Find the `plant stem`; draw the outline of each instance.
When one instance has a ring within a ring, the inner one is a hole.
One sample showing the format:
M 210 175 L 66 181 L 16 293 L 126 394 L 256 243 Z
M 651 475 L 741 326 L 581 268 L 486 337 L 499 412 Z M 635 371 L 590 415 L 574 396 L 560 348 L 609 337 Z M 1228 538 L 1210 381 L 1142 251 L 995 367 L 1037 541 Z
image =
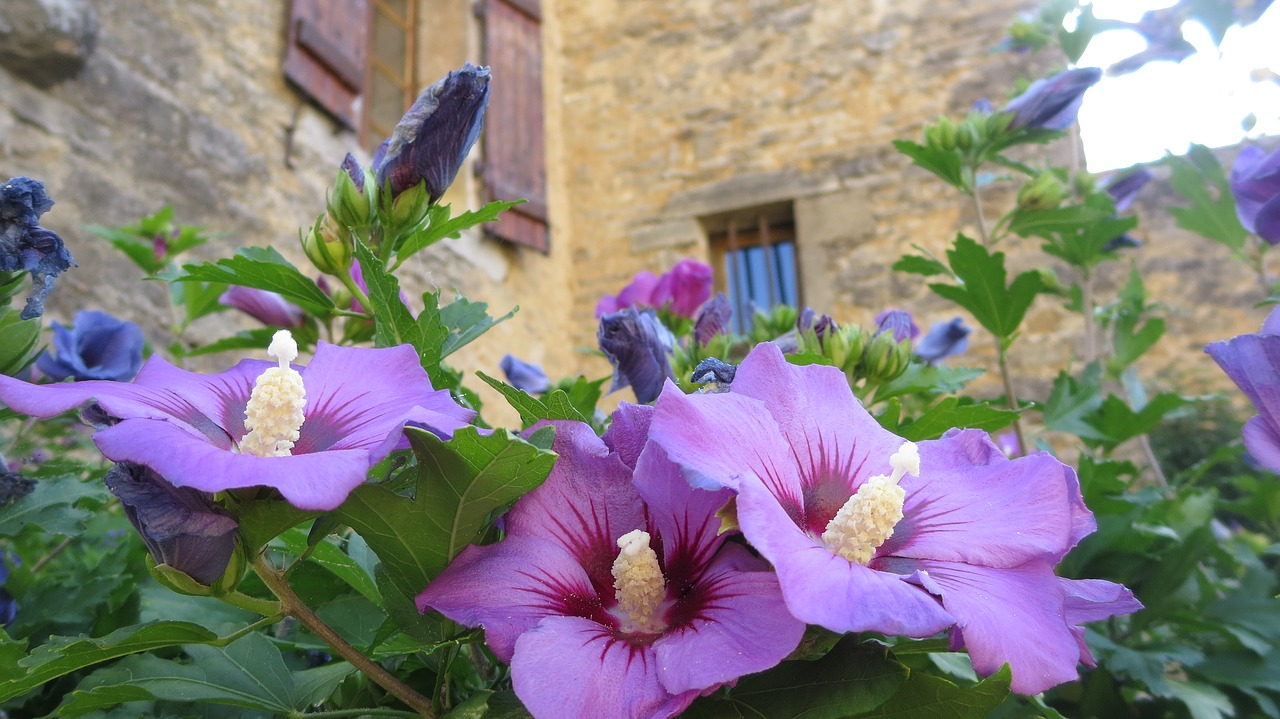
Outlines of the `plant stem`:
M 321 619 L 295 594 L 286 580 L 268 561 L 264 555 L 258 555 L 253 565 L 255 571 L 266 585 L 279 599 L 284 613 L 295 618 L 310 631 L 330 646 L 343 658 L 359 669 L 371 680 L 378 684 L 426 719 L 434 719 L 431 701 L 403 683 L 384 668 L 361 653 Z
M 268 617 L 273 616 L 278 619 L 283 614 L 282 603 L 252 597 L 239 592 L 235 591 L 217 597 L 222 601 L 232 606 Z
M 1082 288 L 1082 306 L 1081 310 L 1084 322 L 1085 356 L 1086 363 L 1098 360 L 1097 334 L 1096 330 L 1094 301 L 1094 286 L 1091 273 L 1087 268 L 1083 271 Z
M 1001 338 L 996 337 L 998 362 L 1005 393 L 1010 409 L 1019 412 L 1019 416 L 1012 422 L 1018 444 L 1019 456 L 1027 454 L 1028 448 L 1020 421 L 1020 408 L 1012 382 L 1011 373 L 1008 365 L 1006 349 Z
M 209 643 L 209 646 L 224 647 L 239 639 L 264 627 L 279 621 L 283 616 L 281 613 L 263 617 L 263 618 L 248 625 L 243 628 Z
M 66 537 L 57 545 L 33 564 L 30 572 L 34 574 L 38 572 L 51 561 L 68 548 L 71 544 L 74 538 L 72 537 Z
M 980 236 L 983 243 L 984 247 L 989 247 L 991 242 L 991 238 L 980 197 L 979 190 L 975 185 L 970 191 L 970 195 L 976 212 L 979 228 Z
M 366 293 L 357 285 L 349 274 L 343 274 L 337 278 L 344 286 L 356 299 L 365 310 L 367 312 L 372 312 L 372 306 Z M 345 314 L 345 311 L 339 310 L 335 314 Z M 366 316 L 355 313 L 351 313 L 355 316 Z

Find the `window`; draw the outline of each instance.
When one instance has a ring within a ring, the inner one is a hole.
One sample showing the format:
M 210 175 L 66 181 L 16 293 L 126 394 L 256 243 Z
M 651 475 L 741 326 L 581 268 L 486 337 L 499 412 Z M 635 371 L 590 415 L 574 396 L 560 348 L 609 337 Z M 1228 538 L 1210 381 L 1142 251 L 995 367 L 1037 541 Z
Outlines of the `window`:
M 372 42 L 368 73 L 369 78 L 365 122 L 363 129 L 363 145 L 374 149 L 392 130 L 420 92 L 415 69 L 416 14 L 417 0 L 372 0 L 370 21 Z
M 779 304 L 799 306 L 801 302 L 795 227 L 792 216 L 791 203 L 787 202 L 703 218 L 703 226 L 707 229 L 717 289 L 728 294 L 733 311 L 732 330 L 742 334 L 749 331 L 755 309 L 766 311 Z

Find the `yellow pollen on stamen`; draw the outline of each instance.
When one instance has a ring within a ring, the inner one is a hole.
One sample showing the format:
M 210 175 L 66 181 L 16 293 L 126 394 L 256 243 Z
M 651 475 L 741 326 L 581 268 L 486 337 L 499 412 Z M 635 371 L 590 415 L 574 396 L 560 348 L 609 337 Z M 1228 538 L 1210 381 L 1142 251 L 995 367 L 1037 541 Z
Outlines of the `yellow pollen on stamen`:
M 665 595 L 665 581 L 655 552 L 650 546 L 650 534 L 641 530 L 633 530 L 616 540 L 621 551 L 611 567 L 619 610 L 630 625 L 625 622 L 622 630 L 632 632 L 653 632 L 662 629 L 656 615 Z
M 239 443 L 241 452 L 261 457 L 289 456 L 300 435 L 300 428 L 304 420 L 305 392 L 301 375 L 289 366 L 298 354 L 298 348 L 289 330 L 280 330 L 274 335 L 267 352 L 279 360 L 279 366 L 267 369 L 257 378 L 245 411 L 245 425 L 248 432 Z
M 874 556 L 875 550 L 892 536 L 895 526 L 903 517 L 905 491 L 897 484 L 906 473 L 919 477 L 920 461 L 917 447 L 914 443 L 906 442 L 890 457 L 891 475 L 876 475 L 867 480 L 841 508 L 827 526 L 822 536 L 824 544 L 835 553 L 851 562 L 867 566 Z

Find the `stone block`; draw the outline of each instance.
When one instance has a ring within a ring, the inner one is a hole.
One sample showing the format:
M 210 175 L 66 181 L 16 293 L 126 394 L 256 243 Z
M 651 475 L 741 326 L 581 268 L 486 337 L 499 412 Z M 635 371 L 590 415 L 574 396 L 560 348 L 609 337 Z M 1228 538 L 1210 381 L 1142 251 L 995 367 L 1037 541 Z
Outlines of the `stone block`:
M 47 87 L 77 75 L 95 46 L 98 30 L 97 17 L 88 0 L 6 0 L 0 8 L 0 63 L 23 79 L 38 86 Z
M 705 237 L 697 221 L 691 217 L 683 217 L 642 224 L 632 227 L 629 234 L 630 248 L 633 253 L 643 253 L 658 249 L 683 247 L 704 241 Z

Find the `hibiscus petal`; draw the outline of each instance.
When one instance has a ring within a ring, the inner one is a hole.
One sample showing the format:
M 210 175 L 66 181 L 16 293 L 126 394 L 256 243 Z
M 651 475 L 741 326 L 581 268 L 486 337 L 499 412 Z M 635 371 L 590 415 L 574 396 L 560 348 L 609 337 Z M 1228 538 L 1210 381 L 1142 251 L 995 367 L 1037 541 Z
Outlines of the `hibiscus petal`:
M 397 445 L 403 426 L 409 422 L 424 424 L 446 437 L 469 422 L 476 414 L 454 402 L 447 390 L 434 390 L 413 348 L 407 345 L 387 348 L 356 351 L 320 342 L 310 364 L 301 370 L 307 401 L 299 440 L 294 449 L 295 454 L 358 448 L 368 450 L 373 464 L 380 460 Z
M 722 520 L 715 515 L 734 496 L 730 490 L 710 491 L 692 488 L 681 475 L 679 466 L 671 462 L 662 447 L 651 443 L 641 455 L 636 467 L 633 481 L 648 508 L 650 532 L 656 528 L 662 543 L 665 575 L 669 586 L 690 584 L 698 579 L 724 541 L 725 536 L 719 534 Z
M 604 619 L 599 600 L 582 568 L 572 556 L 553 543 L 537 537 L 510 537 L 494 545 L 466 547 L 415 599 L 420 612 L 432 609 L 468 627 L 483 626 L 489 646 L 502 661 L 511 663 L 518 636 L 532 628 L 545 618 L 569 613 L 588 614 Z
M 699 695 L 696 690 L 670 695 L 660 681 L 658 663 L 651 649 L 613 638 L 607 630 L 591 621 L 574 617 L 549 617 L 519 638 L 511 665 L 513 685 L 516 693 L 533 716 L 563 719 L 595 719 L 602 716 L 644 719 L 665 719 L 679 714 Z
M 1280 451 L 1275 440 L 1280 437 L 1280 335 L 1264 334 L 1244 334 L 1228 340 L 1208 344 L 1205 350 L 1248 397 L 1260 414 L 1248 424 L 1253 427 L 1246 435 L 1246 446 L 1261 462 L 1265 456 L 1275 457 Z M 1263 465 L 1274 471 L 1280 471 L 1280 463 Z M 1253 452 L 1256 446 L 1260 453 Z
M 612 415 L 612 420 L 609 428 L 603 436 L 604 443 L 610 450 L 617 453 L 622 462 L 634 470 L 638 459 L 648 440 L 649 428 L 653 413 L 653 407 L 646 405 L 640 405 L 622 402 Z
M 750 476 L 743 478 L 738 499 L 738 518 L 745 536 L 758 551 L 775 566 L 788 608 L 795 617 L 807 623 L 820 625 L 836 632 L 871 631 L 920 637 L 931 635 L 952 625 L 954 621 L 933 597 L 898 576 L 852 563 L 833 553 L 801 529 L 757 478 Z
M 329 451 L 324 453 L 265 458 L 231 452 L 210 443 L 190 429 L 168 419 L 131 418 L 95 433 L 93 439 L 104 456 L 116 462 L 128 461 L 149 467 L 176 486 L 186 486 L 209 492 L 256 486 L 275 487 L 294 506 L 307 510 L 331 510 L 340 505 L 351 491 L 362 483 L 371 464 L 367 451 L 362 449 Z
M 1079 646 L 1066 617 L 1064 589 L 1049 563 L 1037 560 L 1012 569 L 995 569 L 954 562 L 902 560 L 901 569 L 914 568 L 920 570 L 920 580 L 924 587 L 939 595 L 946 610 L 956 617 L 956 627 L 978 673 L 989 676 L 1007 662 L 1012 670 L 1012 691 L 1029 696 L 1078 678 Z
M 900 484 L 906 492 L 904 518 L 877 554 L 954 561 L 993 567 L 1014 567 L 1038 557 L 1056 564 L 1071 546 L 1073 506 L 1065 465 L 1043 452 L 1010 461 L 981 431 L 971 430 L 920 443 L 921 467 L 920 477 L 905 476 Z
M 613 597 L 612 565 L 618 554 L 617 539 L 628 532 L 645 527 L 644 509 L 636 489 L 631 481 L 631 471 L 588 426 L 580 422 L 548 422 L 556 427 L 556 436 L 552 448 L 560 455 L 551 473 L 542 485 L 525 496 L 505 517 L 507 537 L 534 536 L 550 540 L 560 546 L 584 566 L 598 591 L 609 600 Z
M 730 682 L 742 675 L 766 670 L 776 665 L 797 647 L 805 630 L 805 624 L 791 616 L 782 598 L 777 576 L 755 558 L 742 546 L 728 543 L 717 556 L 697 587 L 677 605 L 682 610 L 695 612 L 695 616 L 654 643 L 662 685 L 674 695 L 687 691 L 701 691 Z M 755 571 L 743 571 L 754 566 Z

